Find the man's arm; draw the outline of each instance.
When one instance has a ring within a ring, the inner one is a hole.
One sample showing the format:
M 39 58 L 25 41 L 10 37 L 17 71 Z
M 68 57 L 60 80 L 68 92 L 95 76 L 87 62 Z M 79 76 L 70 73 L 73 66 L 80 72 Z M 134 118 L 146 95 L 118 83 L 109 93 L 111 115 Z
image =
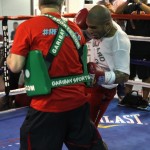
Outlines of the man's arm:
M 119 14 L 123 13 L 124 9 L 127 7 L 129 2 L 127 1 L 126 1 L 121 4 L 116 8 L 114 13 Z
M 150 8 L 146 3 L 142 2 L 139 0 L 133 0 L 141 9 L 142 10 L 147 14 L 150 14 Z M 123 13 L 123 12 L 128 5 L 129 4 L 129 0 L 127 0 L 127 1 L 123 3 L 116 8 L 115 13 L 119 14 L 122 13 Z
M 130 76 L 126 73 L 124 73 L 120 71 L 106 71 L 101 67 L 95 63 L 91 62 L 90 61 L 87 65 L 88 70 L 92 80 L 92 84 L 95 85 L 100 85 L 105 84 L 109 85 L 114 84 L 120 84 L 128 81 L 129 77 Z
M 117 71 L 114 71 L 116 77 L 115 82 L 116 83 L 120 84 L 121 83 L 127 82 L 129 78 L 129 75 L 128 74 L 115 70 Z
M 143 10 L 146 14 L 150 14 L 150 8 L 146 3 L 142 2 L 139 0 L 134 0 L 134 2 L 138 4 L 142 11 Z
M 12 54 L 10 53 L 7 58 L 6 62 L 8 67 L 12 72 L 16 73 L 20 72 L 23 68 L 25 64 L 25 57 L 20 55 L 14 54 Z

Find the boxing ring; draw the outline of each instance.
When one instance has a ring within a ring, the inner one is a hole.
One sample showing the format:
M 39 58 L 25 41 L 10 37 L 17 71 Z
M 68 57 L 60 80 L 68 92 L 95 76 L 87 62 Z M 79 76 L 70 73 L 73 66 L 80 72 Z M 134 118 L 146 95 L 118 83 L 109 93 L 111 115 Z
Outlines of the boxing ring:
M 99 131 L 101 134 L 105 142 L 108 144 L 109 150 L 149 150 L 150 144 L 150 135 L 149 137 L 150 129 L 150 113 L 147 111 L 138 110 L 133 108 L 121 107 L 117 105 L 118 101 L 117 95 L 111 103 L 108 108 L 108 109 L 102 118 L 98 127 Z M 12 109 L 0 112 L 0 150 L 19 150 L 19 130 L 22 123 L 28 110 L 28 107 L 20 107 L 22 108 Z M 3 31 L 4 41 L 0 43 L 3 44 L 4 50 L 4 63 L 0 71 L 3 71 L 4 73 L 5 91 L 0 92 L 0 98 L 5 97 L 12 96 L 26 93 L 26 89 L 22 88 L 13 90 L 10 90 L 9 85 L 9 78 L 8 69 L 6 63 L 6 58 L 8 54 L 11 44 L 13 44 L 13 41 L 9 41 L 8 32 L 8 28 L 7 24 L 9 20 L 25 20 L 31 18 L 35 16 L 17 16 L 15 17 L 9 16 L 5 17 L 0 17 L 0 20 L 2 20 Z M 138 15 L 122 15 L 112 14 L 113 19 L 139 19 L 148 20 L 150 19 L 150 15 L 144 15 L 146 14 Z M 125 84 L 130 84 L 136 86 L 137 89 L 144 87 L 150 88 L 150 84 L 139 81 L 129 81 Z M 129 35 L 130 40 L 145 41 L 150 42 L 150 37 L 135 36 Z M 141 60 L 132 60 L 132 63 L 139 64 L 145 64 L 146 66 L 150 66 L 150 62 L 145 62 Z M 62 16 L 68 18 L 72 18 L 75 16 L 75 12 L 70 14 L 65 14 Z M 67 150 L 64 144 L 63 150 Z
M 99 125 L 99 131 L 101 134 L 106 143 L 108 144 L 109 150 L 149 150 L 150 144 L 150 138 L 149 134 L 150 130 L 150 114 L 145 111 L 137 110 L 131 108 L 125 109 L 127 108 L 117 106 L 118 99 L 114 99 L 110 105 L 107 111 L 103 117 Z M 2 113 L 0 113 L 0 150 L 18 150 L 19 148 L 19 130 L 22 123 L 24 119 L 26 113 L 28 109 L 29 108 L 25 107 L 24 108 L 9 110 L 11 111 L 6 111 Z M 64 146 L 63 145 L 63 150 L 67 150 L 68 149 Z

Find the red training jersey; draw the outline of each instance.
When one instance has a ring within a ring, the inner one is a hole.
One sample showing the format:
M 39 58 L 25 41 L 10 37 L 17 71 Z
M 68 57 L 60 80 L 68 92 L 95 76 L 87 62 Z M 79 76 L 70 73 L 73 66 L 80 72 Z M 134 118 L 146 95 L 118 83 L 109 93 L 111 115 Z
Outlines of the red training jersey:
M 38 50 L 42 51 L 43 55 L 46 56 L 53 41 L 56 35 L 58 27 L 58 24 L 53 21 L 49 18 L 44 16 L 38 16 L 25 21 L 19 25 L 17 29 L 12 47 L 10 52 L 14 54 L 20 55 L 26 57 L 29 51 L 34 50 Z M 33 97 L 30 106 L 37 110 L 45 112 L 61 112 L 71 110 L 81 106 L 82 105 L 87 102 L 87 96 L 85 92 L 85 87 L 84 83 L 79 83 L 81 84 L 76 84 L 72 85 L 59 87 L 57 88 L 53 88 L 51 93 L 47 95 Z M 79 60 L 79 55 L 72 39 L 69 35 L 66 35 L 65 39 L 57 56 L 55 57 L 49 70 L 50 77 L 59 77 L 73 75 L 81 74 L 83 72 L 82 67 L 82 65 Z M 77 25 L 70 21 L 68 21 L 68 24 L 71 29 L 75 32 L 78 37 L 81 44 L 82 45 L 86 42 L 81 31 Z M 58 18 L 61 18 L 60 14 L 56 13 L 48 13 Z

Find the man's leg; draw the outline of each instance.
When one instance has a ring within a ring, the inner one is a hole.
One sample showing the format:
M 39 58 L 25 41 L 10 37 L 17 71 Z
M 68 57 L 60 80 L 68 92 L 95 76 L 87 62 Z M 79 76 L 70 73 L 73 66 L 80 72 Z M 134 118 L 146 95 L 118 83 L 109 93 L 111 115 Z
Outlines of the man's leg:
M 149 83 L 150 83 L 150 67 L 144 66 L 139 66 L 138 69 L 138 73 L 139 79 L 143 80 L 142 81 L 142 82 Z M 150 88 L 143 87 L 142 89 L 143 91 L 143 95 L 142 95 L 144 100 L 147 100 L 148 101 L 149 94 L 150 92 Z
M 136 76 L 137 72 L 137 66 L 134 64 L 130 64 L 130 73 L 129 80 L 134 80 Z M 131 93 L 133 88 L 133 85 L 126 84 L 125 87 L 125 94 Z
M 110 102 L 114 97 L 114 96 L 116 93 L 116 88 L 112 89 L 107 89 L 100 87 L 93 87 L 95 88 L 87 89 L 88 94 L 89 93 L 90 93 L 90 97 L 89 101 L 90 105 L 90 116 L 92 120 L 95 124 L 97 127 L 99 123 L 99 122 L 106 110 Z
M 89 105 L 88 103 L 83 106 L 81 106 L 81 107 L 71 111 L 68 113 L 68 117 L 67 121 L 69 124 L 67 125 L 69 125 L 67 129 L 67 133 L 68 133 L 65 139 L 66 139 L 65 142 L 66 145 L 69 150 L 107 150 L 97 129 L 93 123 L 90 119 L 89 113 L 90 109 L 89 110 Z
M 143 99 L 148 100 L 149 98 L 150 88 L 146 88 L 144 87 L 142 88 L 143 90 Z M 147 79 L 142 81 L 142 82 L 149 83 L 150 83 L 150 77 Z
M 66 113 L 55 113 L 43 112 L 35 110 L 36 109 L 29 108 L 29 110 L 24 122 L 20 130 L 20 150 L 61 150 L 65 136 L 67 127 L 66 123 Z
M 122 105 L 120 106 L 124 105 L 123 106 L 129 104 L 128 103 L 128 99 L 130 99 L 130 96 L 129 98 L 131 91 L 132 93 L 133 85 L 127 84 L 125 84 L 125 95 L 119 103 L 119 105 Z M 133 64 L 130 64 L 130 73 L 129 80 L 134 80 L 136 76 L 137 72 L 137 65 Z

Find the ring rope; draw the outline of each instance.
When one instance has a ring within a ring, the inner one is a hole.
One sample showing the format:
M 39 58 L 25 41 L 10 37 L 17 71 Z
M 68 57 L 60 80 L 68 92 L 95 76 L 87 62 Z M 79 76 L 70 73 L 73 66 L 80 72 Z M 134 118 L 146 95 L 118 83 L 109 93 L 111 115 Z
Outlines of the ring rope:
M 149 83 L 139 82 L 141 81 L 137 81 L 127 80 L 129 81 L 124 84 L 136 85 L 148 88 L 150 88 L 150 84 Z M 26 89 L 24 88 L 18 88 L 20 89 L 10 90 L 9 95 L 10 96 L 21 94 L 25 94 L 26 93 Z M 5 92 L 0 92 L 0 97 L 4 97 L 6 95 Z
M 140 36 L 128 35 L 129 39 L 133 41 L 141 41 L 150 42 L 150 37 Z M 10 42 L 9 40 L 9 44 L 13 44 L 13 40 L 11 40 Z M 3 43 L 4 42 L 0 42 L 1 46 Z
M 13 40 L 11 40 L 10 39 L 9 44 L 12 44 L 13 42 Z M 3 42 L 0 42 L 1 45 L 3 45 Z
M 37 16 L 7 16 L 7 19 L 10 20 L 24 20 L 29 19 Z M 0 20 L 3 20 L 5 17 L 4 16 L 0 16 Z
M 10 96 L 21 94 L 25 94 L 26 93 L 26 89 L 24 88 L 20 88 L 18 89 L 10 90 L 9 95 Z M 0 92 L 0 98 L 5 96 L 7 94 L 4 92 Z
M 150 15 L 148 14 L 139 14 L 141 15 L 137 14 L 132 15 L 130 14 L 112 14 L 112 18 L 115 19 L 119 19 L 124 20 L 128 19 L 143 20 L 150 20 Z M 26 89 L 24 88 L 19 88 L 21 89 L 10 90 L 9 93 L 4 92 L 0 92 L 0 97 L 3 97 L 7 95 L 8 94 L 10 96 L 19 94 L 23 94 L 26 93 Z M 7 20 L 24 20 L 29 19 L 37 16 L 8 16 L 6 17 L 2 16 L 1 18 L 0 16 L 0 20 L 5 20 L 3 19 L 7 18 Z M 128 35 L 130 40 L 141 41 L 145 41 L 150 42 L 150 37 L 136 36 Z M 129 81 L 124 84 L 137 85 L 141 85 L 139 86 L 150 88 L 150 84 L 137 81 L 127 80 Z M 77 13 L 69 13 L 67 14 L 63 14 L 62 16 L 66 18 L 74 18 L 76 14 Z M 7 40 L 7 46 L 11 43 L 13 43 L 13 41 L 11 41 L 9 42 L 7 38 L 6 42 Z M 4 44 L 2 43 L 0 42 L 0 44 Z M 6 54 L 5 55 L 6 57 Z
M 138 36 L 128 35 L 129 39 L 133 41 L 141 41 L 150 42 L 150 37 Z
M 111 14 L 112 18 L 114 19 L 129 20 L 127 19 L 140 20 L 150 20 L 150 14 Z M 27 16 L 21 15 L 19 16 L 7 16 L 7 19 L 10 20 L 24 20 L 29 19 L 37 16 L 31 16 L 33 15 Z M 77 13 L 68 13 L 66 14 L 62 14 L 62 17 L 69 18 L 73 18 L 75 17 Z M 0 20 L 3 20 L 5 17 L 4 16 L 0 16 Z
M 150 61 L 144 60 L 135 59 L 131 59 L 131 64 L 142 65 L 142 66 L 146 66 L 150 67 Z
M 148 83 L 146 83 L 138 81 L 128 80 L 129 81 L 125 82 L 125 84 L 134 85 L 142 86 L 143 87 L 150 88 L 150 84 Z
M 126 20 L 130 19 L 137 20 L 150 20 L 150 14 L 113 14 L 115 13 L 111 14 L 112 18 L 115 19 Z M 66 18 L 74 18 L 76 14 L 77 13 L 69 13 L 67 14 L 63 14 L 62 16 Z

